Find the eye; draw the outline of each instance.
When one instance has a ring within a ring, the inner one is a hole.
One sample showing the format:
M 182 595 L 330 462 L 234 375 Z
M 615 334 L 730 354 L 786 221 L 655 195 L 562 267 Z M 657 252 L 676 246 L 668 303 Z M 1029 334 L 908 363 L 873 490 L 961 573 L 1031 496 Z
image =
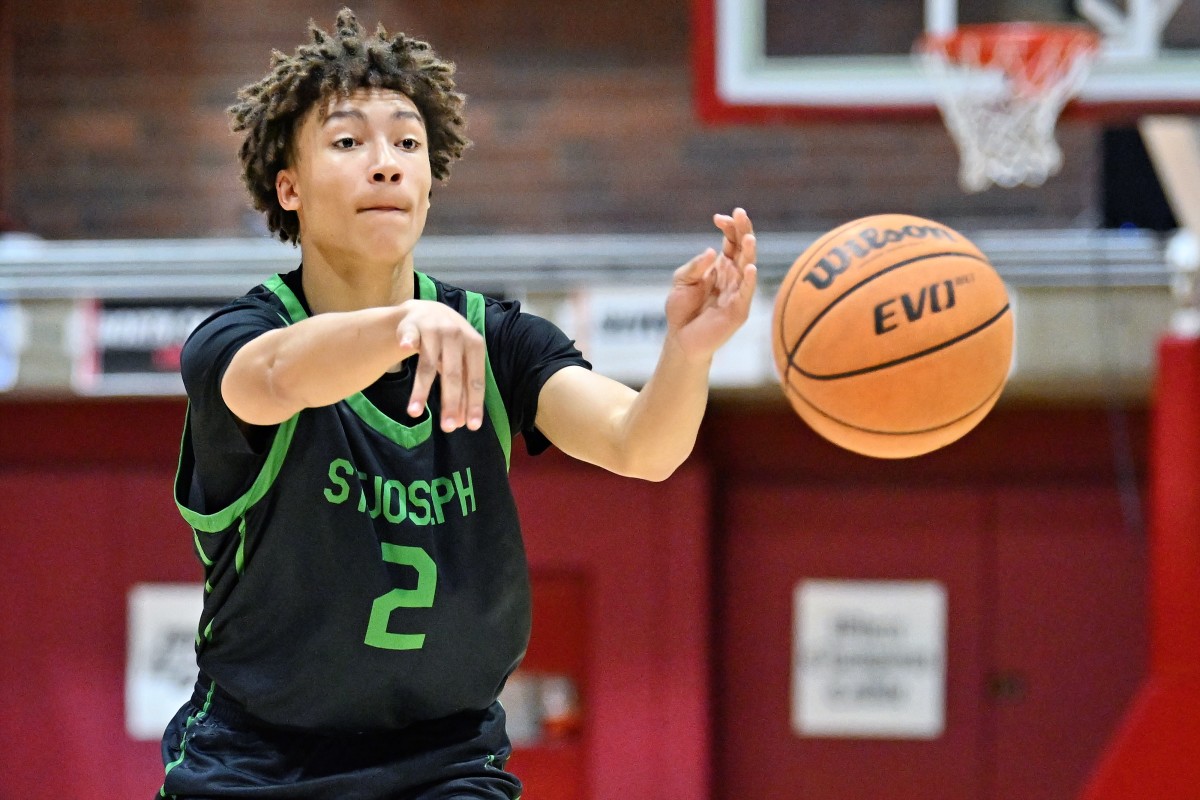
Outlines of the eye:
M 345 136 L 339 138 L 334 141 L 332 146 L 336 149 L 351 149 L 357 142 L 353 137 Z
M 405 151 L 412 151 L 420 149 L 421 143 L 418 139 L 411 137 L 405 137 L 399 141 L 398 146 Z

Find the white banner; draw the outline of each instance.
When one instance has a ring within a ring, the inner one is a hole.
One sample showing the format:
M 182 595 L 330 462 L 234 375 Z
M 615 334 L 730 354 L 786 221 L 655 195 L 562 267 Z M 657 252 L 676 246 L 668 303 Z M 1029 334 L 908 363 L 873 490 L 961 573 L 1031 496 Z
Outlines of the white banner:
M 664 287 L 637 287 L 605 288 L 582 289 L 574 295 L 565 329 L 576 337 L 578 346 L 597 372 L 630 385 L 640 386 L 650 378 L 657 363 L 667 331 L 665 304 L 668 289 Z M 714 387 L 755 387 L 775 378 L 768 335 L 772 312 L 771 299 L 760 295 L 754 298 L 749 319 L 715 354 L 710 372 L 710 385 Z
M 195 655 L 195 638 L 203 603 L 203 584 L 146 583 L 133 586 L 128 594 L 128 642 L 125 697 L 126 731 L 135 740 L 159 740 L 168 722 L 190 697 L 197 678 Z
M 28 322 L 20 304 L 16 302 L 0 299 L 0 391 L 6 391 L 13 388 L 17 384 L 21 355 L 26 347 L 28 339 Z
M 791 721 L 796 732 L 805 736 L 901 738 L 931 739 L 940 736 L 945 726 L 946 596 L 944 585 L 933 581 L 876 581 L 806 580 L 797 585 L 794 595 L 794 641 Z

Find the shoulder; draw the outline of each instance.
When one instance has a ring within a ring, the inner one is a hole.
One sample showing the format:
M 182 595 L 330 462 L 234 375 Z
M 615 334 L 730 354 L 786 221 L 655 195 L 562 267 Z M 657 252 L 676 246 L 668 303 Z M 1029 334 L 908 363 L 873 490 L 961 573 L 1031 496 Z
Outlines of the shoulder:
M 506 302 L 486 293 L 464 288 L 447 282 L 438 278 L 421 273 L 418 273 L 418 284 L 426 283 L 436 291 L 436 299 L 441 302 L 464 311 L 468 302 L 481 302 L 488 306 L 493 304 Z
M 271 299 L 271 293 L 261 286 L 243 296 L 226 304 L 201 321 L 189 335 L 184 347 L 186 351 L 208 343 L 215 338 L 219 338 L 223 332 L 233 329 L 252 329 L 260 331 L 283 326 L 287 324 Z
M 268 330 L 285 326 L 286 321 L 281 315 L 273 294 L 264 286 L 260 285 L 246 294 L 224 305 L 199 323 L 185 341 L 180 358 L 181 369 L 185 384 L 190 389 L 200 382 L 210 382 L 217 379 L 238 349 L 247 342 Z
M 432 277 L 426 276 L 430 283 L 436 290 L 439 301 L 454 308 L 464 315 L 470 317 L 473 306 L 482 311 L 487 335 L 489 340 L 514 325 L 529 325 L 538 326 L 551 323 L 535 315 L 523 312 L 520 300 L 497 297 L 489 294 L 463 288 Z
M 519 354 L 524 353 L 528 359 L 539 359 L 552 355 L 557 356 L 565 354 L 571 358 L 579 357 L 573 341 L 552 321 L 535 313 L 525 312 L 519 299 L 503 298 L 462 288 L 428 276 L 424 276 L 436 290 L 438 300 L 458 310 L 468 318 L 472 317 L 472 307 L 482 310 L 484 334 L 490 353 L 501 352 L 520 358 Z

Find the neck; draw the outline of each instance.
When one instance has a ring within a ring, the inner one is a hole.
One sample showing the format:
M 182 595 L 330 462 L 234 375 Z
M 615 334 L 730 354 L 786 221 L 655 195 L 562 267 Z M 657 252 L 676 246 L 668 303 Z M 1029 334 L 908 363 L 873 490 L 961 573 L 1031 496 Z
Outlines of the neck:
M 335 261 L 323 257 L 321 253 L 308 250 L 301 246 L 303 266 L 302 281 L 306 299 L 313 313 L 349 311 L 396 305 L 413 298 L 414 272 L 412 254 L 395 264 L 370 264 Z

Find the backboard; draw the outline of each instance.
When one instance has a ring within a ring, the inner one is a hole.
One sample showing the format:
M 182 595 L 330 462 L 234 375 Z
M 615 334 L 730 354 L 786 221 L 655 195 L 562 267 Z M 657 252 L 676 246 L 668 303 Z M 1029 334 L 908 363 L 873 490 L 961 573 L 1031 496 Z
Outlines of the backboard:
M 1200 0 L 840 0 L 834 4 L 792 0 L 693 0 L 695 94 L 700 117 L 710 122 L 747 122 L 791 119 L 936 115 L 936 90 L 910 53 L 914 42 L 923 32 L 944 33 L 961 24 L 1020 21 L 1081 23 L 1094 27 L 1103 37 L 1102 51 L 1078 98 L 1067 107 L 1066 114 L 1088 114 L 1111 120 L 1130 120 L 1147 113 L 1200 113 Z

